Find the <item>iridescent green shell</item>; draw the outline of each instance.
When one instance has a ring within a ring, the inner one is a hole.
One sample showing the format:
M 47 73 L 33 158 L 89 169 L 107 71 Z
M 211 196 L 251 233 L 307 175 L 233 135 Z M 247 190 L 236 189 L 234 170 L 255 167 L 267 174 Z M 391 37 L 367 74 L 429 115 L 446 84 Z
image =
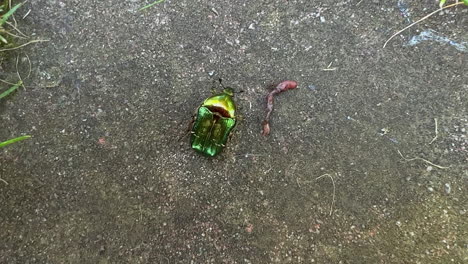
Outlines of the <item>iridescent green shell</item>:
M 229 134 L 236 124 L 236 116 L 235 118 L 236 107 L 232 97 L 233 93 L 231 89 L 227 88 L 220 94 L 215 95 L 206 99 L 198 109 L 196 119 L 192 128 L 191 144 L 192 148 L 208 156 L 214 156 L 220 153 L 224 147 L 228 139 Z

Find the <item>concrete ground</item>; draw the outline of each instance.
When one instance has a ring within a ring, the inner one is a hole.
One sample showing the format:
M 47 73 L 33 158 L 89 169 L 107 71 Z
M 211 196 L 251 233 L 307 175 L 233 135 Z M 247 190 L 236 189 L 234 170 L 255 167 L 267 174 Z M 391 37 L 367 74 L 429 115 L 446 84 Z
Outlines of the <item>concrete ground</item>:
M 0 263 L 468 263 L 467 178 L 468 8 L 460 7 L 447 10 L 404 32 L 382 47 L 393 33 L 438 7 L 436 1 L 344 1 L 270 0 L 244 1 L 168 0 L 143 11 L 137 10 L 151 1 L 37 0 L 27 2 L 17 15 L 18 27 L 34 38 L 51 40 L 6 54 L 11 58 L 2 64 L 1 79 L 16 80 L 15 57 L 20 56 L 19 70 L 25 77 L 28 68 L 25 53 L 32 62 L 32 77 L 25 79 L 26 87 L 0 103 L 0 141 L 29 133 L 34 138 L 0 149 L 0 192 Z M 237 128 L 222 154 L 214 158 L 203 157 L 193 151 L 185 134 L 193 112 L 204 99 L 212 94 L 214 84 L 218 78 L 242 93 L 235 96 L 240 116 Z M 271 136 L 263 137 L 260 133 L 268 87 L 285 79 L 297 80 L 300 87 L 277 96 L 271 123 Z

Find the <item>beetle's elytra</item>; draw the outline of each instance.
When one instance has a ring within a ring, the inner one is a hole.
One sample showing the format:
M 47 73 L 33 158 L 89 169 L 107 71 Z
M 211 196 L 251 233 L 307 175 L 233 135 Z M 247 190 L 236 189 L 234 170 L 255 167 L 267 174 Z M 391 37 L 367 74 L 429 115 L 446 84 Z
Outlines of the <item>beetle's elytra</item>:
M 230 88 L 225 88 L 222 93 L 207 98 L 198 109 L 195 121 L 191 133 L 191 147 L 197 151 L 209 156 L 214 156 L 220 153 L 225 145 L 229 135 L 236 123 L 236 119 L 235 114 L 236 110 L 236 106 L 233 100 L 233 90 Z

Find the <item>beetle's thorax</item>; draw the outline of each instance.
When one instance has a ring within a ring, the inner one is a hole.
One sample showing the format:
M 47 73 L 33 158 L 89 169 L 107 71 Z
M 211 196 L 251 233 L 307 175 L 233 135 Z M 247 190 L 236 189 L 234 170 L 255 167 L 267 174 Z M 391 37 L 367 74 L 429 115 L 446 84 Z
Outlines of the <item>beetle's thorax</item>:
M 202 105 L 206 107 L 212 111 L 212 112 L 216 112 L 220 114 L 221 116 L 231 118 L 235 118 L 235 114 L 236 108 L 235 104 L 231 96 L 227 94 L 223 93 L 207 98 Z

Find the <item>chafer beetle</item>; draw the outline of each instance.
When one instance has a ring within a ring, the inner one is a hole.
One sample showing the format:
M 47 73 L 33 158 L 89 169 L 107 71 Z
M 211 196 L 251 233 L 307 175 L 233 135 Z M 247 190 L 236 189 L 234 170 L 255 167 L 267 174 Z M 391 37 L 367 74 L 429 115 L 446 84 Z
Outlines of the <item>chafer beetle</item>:
M 234 93 L 232 88 L 225 88 L 223 92 L 212 96 L 206 99 L 197 110 L 196 118 L 192 127 L 191 134 L 191 147 L 197 151 L 209 156 L 215 156 L 221 152 L 227 141 L 229 134 L 236 124 L 236 118 L 235 114 L 236 110 L 236 105 L 233 99 L 233 95 Z

